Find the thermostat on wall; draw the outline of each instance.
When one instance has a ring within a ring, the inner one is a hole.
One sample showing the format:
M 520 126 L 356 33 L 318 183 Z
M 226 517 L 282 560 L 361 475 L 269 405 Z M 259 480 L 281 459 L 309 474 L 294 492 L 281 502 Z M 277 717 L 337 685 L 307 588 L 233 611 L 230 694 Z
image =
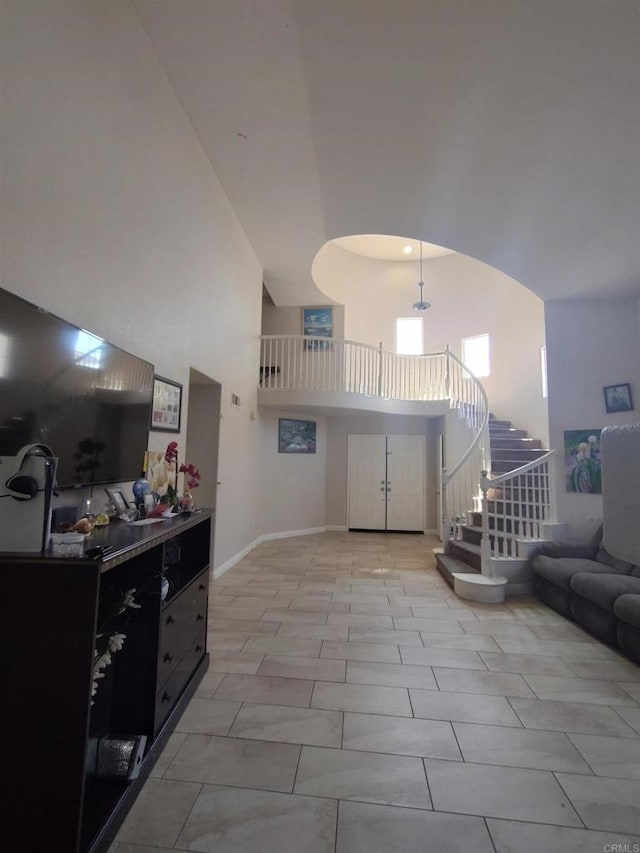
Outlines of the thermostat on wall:
M 232 393 L 231 396 L 231 404 L 235 406 L 240 407 L 241 403 L 240 398 L 238 395 Z

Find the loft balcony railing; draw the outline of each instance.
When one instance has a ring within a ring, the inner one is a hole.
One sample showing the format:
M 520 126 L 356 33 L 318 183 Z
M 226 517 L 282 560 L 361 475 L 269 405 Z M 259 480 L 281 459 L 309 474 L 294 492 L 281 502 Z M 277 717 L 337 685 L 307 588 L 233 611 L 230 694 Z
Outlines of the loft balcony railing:
M 457 458 L 448 462 L 449 467 L 442 467 L 440 496 L 441 506 L 440 517 L 442 538 L 449 538 L 453 520 L 467 511 L 478 491 L 482 471 L 489 467 L 488 402 L 482 385 L 450 350 L 418 356 L 393 353 L 377 347 L 352 341 L 300 335 L 268 335 L 261 338 L 260 389 L 348 393 L 395 401 L 448 401 L 455 423 L 450 425 L 456 439 L 450 443 Z

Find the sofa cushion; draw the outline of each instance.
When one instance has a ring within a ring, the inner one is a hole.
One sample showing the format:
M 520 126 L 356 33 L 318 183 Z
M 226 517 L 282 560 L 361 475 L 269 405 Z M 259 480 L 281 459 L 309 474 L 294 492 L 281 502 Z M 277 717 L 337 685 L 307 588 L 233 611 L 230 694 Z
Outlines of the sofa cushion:
M 570 581 L 570 589 L 572 594 L 578 595 L 605 610 L 613 612 L 613 607 L 617 598 L 626 593 L 635 593 L 640 594 L 640 579 L 617 573 L 613 573 L 605 576 L 592 573 L 580 573 L 574 575 Z
M 631 563 L 619 559 L 612 555 L 601 545 L 596 556 L 596 561 L 600 563 L 608 566 L 624 574 L 628 575 L 638 568 L 638 567 Z
M 615 569 L 605 564 L 592 560 L 577 558 L 556 558 L 540 555 L 533 560 L 533 572 L 537 575 L 553 585 L 569 590 L 571 578 L 578 573 L 610 574 L 621 575 Z
M 640 594 L 627 593 L 618 597 L 614 604 L 613 610 L 614 614 L 619 620 L 635 627 L 640 631 Z

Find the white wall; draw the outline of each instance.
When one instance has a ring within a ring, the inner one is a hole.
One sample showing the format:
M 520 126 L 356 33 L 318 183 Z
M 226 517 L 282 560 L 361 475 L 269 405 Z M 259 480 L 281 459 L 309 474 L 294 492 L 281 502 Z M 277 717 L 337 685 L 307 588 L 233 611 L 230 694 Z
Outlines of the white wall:
M 426 435 L 426 529 L 436 530 L 436 494 L 439 482 L 439 473 L 437 469 L 436 438 L 438 433 L 442 428 L 442 418 L 425 418 L 417 417 L 356 413 L 327 418 L 327 476 L 326 499 L 326 525 L 344 526 L 347 522 L 347 494 L 348 434 L 399 435 Z
M 273 306 L 267 300 L 263 301 L 262 334 L 267 335 L 303 335 L 303 320 L 302 307 L 281 307 Z M 333 337 L 340 339 L 344 338 L 344 305 L 332 305 L 333 315 Z
M 640 403 L 640 340 L 638 318 L 638 301 L 629 298 L 613 300 L 573 300 L 550 302 L 545 305 L 549 392 L 549 420 L 552 447 L 559 449 L 556 465 L 559 520 L 569 523 L 569 536 L 573 539 L 584 539 L 598 524 L 602 515 L 602 500 L 600 495 L 579 494 L 566 492 L 563 451 L 565 430 L 600 429 L 606 426 L 640 421 L 637 407 Z M 632 399 L 636 407 L 635 411 L 606 414 L 602 387 L 627 382 L 631 384 Z
M 461 356 L 461 338 L 488 332 L 491 337 L 491 376 L 482 380 L 489 399 L 491 411 L 498 417 L 513 421 L 516 426 L 528 430 L 531 436 L 547 442 L 547 408 L 541 392 L 540 349 L 544 344 L 544 314 L 542 301 L 527 289 L 499 271 L 463 255 L 455 254 L 423 262 L 424 298 L 431 303 L 431 308 L 421 315 L 409 308 L 418 298 L 419 265 L 414 262 L 386 262 L 367 259 L 329 243 L 320 250 L 314 262 L 312 273 L 317 286 L 329 296 L 345 305 L 345 337 L 374 345 L 383 342 L 386 349 L 395 350 L 395 318 L 409 316 L 423 316 L 425 352 L 442 351 L 448 343 L 456 355 Z
M 0 189 L 0 259 L 3 287 L 153 362 L 158 373 L 184 384 L 182 434 L 151 433 L 150 449 L 162 449 L 176 437 L 183 455 L 187 429 L 189 371 L 191 366 L 222 384 L 222 411 L 216 535 L 216 564 L 224 563 L 267 529 L 264 498 L 255 483 L 264 449 L 261 423 L 249 419 L 256 407 L 262 283 L 261 267 L 138 21 L 127 0 L 9 0 L 1 5 L 0 46 L 3 73 L 1 126 L 2 178 Z M 232 391 L 244 402 L 238 410 L 229 404 Z
M 288 412 L 275 412 L 262 410 L 259 417 L 261 446 L 258 479 L 259 498 L 261 505 L 261 524 L 260 533 L 284 532 L 321 527 L 325 525 L 325 491 L 327 460 L 327 440 L 326 419 L 320 416 Z M 280 417 L 316 421 L 316 454 L 291 454 L 278 452 L 278 423 Z

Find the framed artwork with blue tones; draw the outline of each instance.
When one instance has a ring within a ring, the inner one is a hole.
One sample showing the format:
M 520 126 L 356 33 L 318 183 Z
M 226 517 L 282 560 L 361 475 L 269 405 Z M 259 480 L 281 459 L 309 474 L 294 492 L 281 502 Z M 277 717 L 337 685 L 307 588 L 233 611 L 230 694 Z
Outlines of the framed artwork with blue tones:
M 333 338 L 333 312 L 331 307 L 314 307 L 312 308 L 303 308 L 303 335 L 312 337 Z M 331 343 L 328 341 L 310 340 L 312 341 L 305 341 L 304 349 L 309 350 L 327 350 L 331 348 Z
M 571 430 L 564 432 L 565 472 L 566 491 L 585 494 L 601 494 L 602 490 L 600 437 L 601 429 Z
M 316 454 L 316 422 L 304 420 L 279 418 L 278 443 L 278 453 L 312 454 Z
M 605 401 L 606 412 L 611 413 L 629 411 L 633 410 L 630 384 L 625 383 L 623 384 L 605 386 L 603 390 Z

